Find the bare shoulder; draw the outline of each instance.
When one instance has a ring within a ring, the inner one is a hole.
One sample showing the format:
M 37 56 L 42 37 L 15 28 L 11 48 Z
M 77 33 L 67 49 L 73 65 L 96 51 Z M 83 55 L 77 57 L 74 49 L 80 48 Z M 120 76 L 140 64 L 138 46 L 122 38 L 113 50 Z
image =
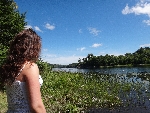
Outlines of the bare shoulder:
M 24 73 L 24 76 L 27 77 L 31 78 L 32 77 L 38 77 L 39 75 L 39 69 L 37 64 L 35 63 L 27 63 L 23 73 Z
M 37 71 L 40 69 L 38 69 L 38 65 L 35 63 L 27 63 L 26 68 L 25 70 L 28 71 L 35 71 L 33 70 Z
M 35 63 L 27 63 L 26 66 L 29 70 L 30 69 L 38 68 L 37 64 Z

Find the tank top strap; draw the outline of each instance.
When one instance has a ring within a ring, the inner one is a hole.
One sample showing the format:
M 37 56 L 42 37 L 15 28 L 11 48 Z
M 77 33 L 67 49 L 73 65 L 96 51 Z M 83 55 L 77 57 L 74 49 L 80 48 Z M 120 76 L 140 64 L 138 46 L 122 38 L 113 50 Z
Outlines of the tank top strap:
M 27 62 L 27 64 L 26 62 L 20 70 L 18 74 L 15 78 L 17 78 L 25 67 L 26 65 L 30 63 L 31 62 Z

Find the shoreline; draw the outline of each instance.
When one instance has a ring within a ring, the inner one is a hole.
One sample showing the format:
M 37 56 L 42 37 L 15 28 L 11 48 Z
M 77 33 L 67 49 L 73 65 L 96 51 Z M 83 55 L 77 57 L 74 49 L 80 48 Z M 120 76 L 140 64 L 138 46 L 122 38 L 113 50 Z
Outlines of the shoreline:
M 90 68 L 92 67 L 89 68 L 89 67 L 84 68 L 76 67 L 78 69 L 95 69 L 108 68 L 114 68 L 118 67 L 116 68 L 129 67 L 150 67 L 150 64 L 140 64 L 136 65 L 122 65 L 108 66 L 102 66 Z

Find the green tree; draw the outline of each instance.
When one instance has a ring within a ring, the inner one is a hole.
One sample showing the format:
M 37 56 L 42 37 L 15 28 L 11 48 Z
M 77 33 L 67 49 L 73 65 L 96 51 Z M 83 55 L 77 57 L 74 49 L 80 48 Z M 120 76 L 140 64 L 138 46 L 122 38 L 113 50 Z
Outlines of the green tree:
M 10 42 L 15 35 L 23 29 L 26 24 L 25 19 L 25 12 L 24 14 L 20 14 L 17 8 L 18 7 L 14 1 L 15 0 L 0 0 L 0 49 L 1 47 L 0 52 L 0 65 L 4 59 L 5 59 L 7 50 L 9 46 Z
M 125 56 L 125 61 L 126 65 L 130 65 L 134 63 L 131 62 L 134 62 L 134 59 L 132 54 L 130 53 L 126 53 Z

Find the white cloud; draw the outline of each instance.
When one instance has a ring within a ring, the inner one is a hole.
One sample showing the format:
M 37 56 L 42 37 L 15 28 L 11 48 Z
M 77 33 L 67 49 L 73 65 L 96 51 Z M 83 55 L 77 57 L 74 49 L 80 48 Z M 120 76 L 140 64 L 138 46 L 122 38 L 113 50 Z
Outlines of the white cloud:
M 141 3 L 150 2 L 150 0 L 140 0 Z
M 23 27 L 25 27 L 25 29 L 33 28 L 32 27 L 31 25 L 27 25 Z
M 81 48 L 77 48 L 77 50 L 82 51 L 86 49 L 87 48 L 83 47 Z
M 59 56 L 61 57 L 55 56 L 54 57 L 50 55 L 44 58 L 42 58 L 43 60 L 51 64 L 58 64 L 67 65 L 73 63 L 78 63 L 79 58 L 81 58 L 81 59 L 85 57 L 86 56 L 74 56 L 76 55 L 68 56 Z
M 50 30 L 54 30 L 55 28 L 55 26 L 54 25 L 50 25 L 48 22 L 45 26 L 46 28 Z
M 128 3 L 125 8 L 122 10 L 122 14 L 127 14 L 131 13 L 131 11 L 128 5 Z
M 116 51 L 112 52 L 114 51 L 110 52 L 100 52 L 97 56 L 101 55 L 104 56 L 107 54 L 110 55 L 119 56 L 120 55 L 124 55 L 124 53 L 114 52 Z
M 96 43 L 91 46 L 91 47 L 98 48 L 96 47 L 102 46 L 102 44 Z
M 42 31 L 38 26 L 34 26 L 34 29 L 37 31 L 42 32 Z
M 137 15 L 142 15 L 140 14 L 148 15 L 150 18 L 150 3 L 146 2 L 145 3 L 141 2 L 139 3 L 138 3 L 134 6 L 133 6 L 130 8 L 127 3 L 126 7 L 122 10 L 122 14 L 128 14 L 133 13 Z
M 102 31 L 96 29 L 96 28 L 89 27 L 88 29 L 90 33 L 94 35 L 95 36 L 97 36 L 99 33 L 100 32 Z
M 144 20 L 142 21 L 148 25 L 150 25 L 150 20 Z
M 140 0 L 140 2 L 138 2 L 135 6 L 129 7 L 127 3 L 126 7 L 122 10 L 122 14 L 125 14 L 123 15 L 134 13 L 136 15 L 145 15 L 149 17 L 150 18 L 150 4 L 150 0 Z M 148 25 L 150 25 L 150 20 L 149 18 L 149 20 L 144 20 L 142 21 Z
M 150 47 L 150 44 L 142 44 L 144 45 L 140 45 L 140 47 Z

